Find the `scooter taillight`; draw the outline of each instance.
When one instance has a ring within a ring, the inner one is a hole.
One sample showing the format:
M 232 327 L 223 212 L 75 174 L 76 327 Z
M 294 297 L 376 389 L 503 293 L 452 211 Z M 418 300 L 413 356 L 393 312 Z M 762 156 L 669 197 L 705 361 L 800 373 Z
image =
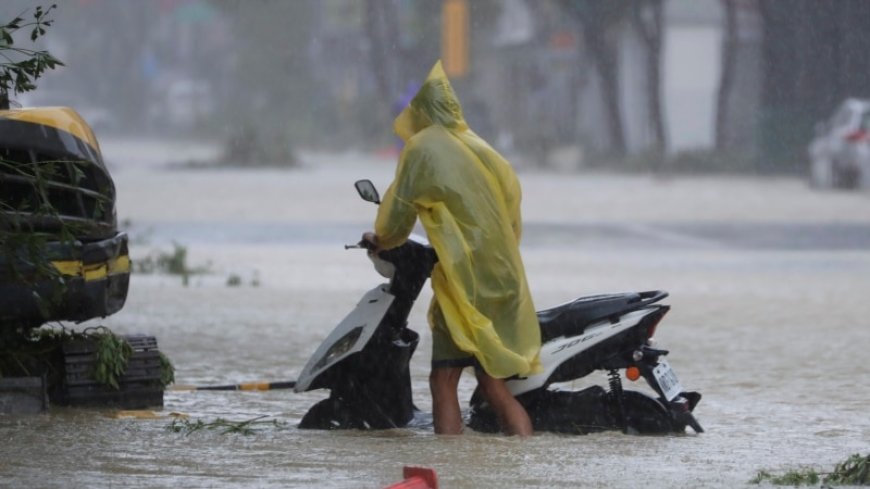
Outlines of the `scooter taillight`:
M 648 318 L 651 323 L 647 330 L 647 339 L 653 338 L 656 331 L 658 325 L 661 321 L 668 309 L 661 309 L 653 315 Z
M 653 338 L 658 324 L 657 320 L 648 330 L 647 339 L 649 339 Z

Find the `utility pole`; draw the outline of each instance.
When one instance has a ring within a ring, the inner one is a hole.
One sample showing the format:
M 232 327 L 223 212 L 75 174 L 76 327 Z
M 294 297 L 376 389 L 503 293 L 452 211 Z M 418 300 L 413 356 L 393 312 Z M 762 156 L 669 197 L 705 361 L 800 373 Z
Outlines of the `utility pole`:
M 464 77 L 468 73 L 469 63 L 469 9 L 467 0 L 444 0 L 442 11 L 442 62 L 445 72 L 449 77 L 458 78 Z

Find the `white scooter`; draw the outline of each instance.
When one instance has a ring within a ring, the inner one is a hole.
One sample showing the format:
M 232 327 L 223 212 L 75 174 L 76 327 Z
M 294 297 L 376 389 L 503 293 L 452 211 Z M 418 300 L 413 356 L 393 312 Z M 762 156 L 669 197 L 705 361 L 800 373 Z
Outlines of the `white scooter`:
M 687 425 L 697 433 L 704 431 L 692 413 L 702 395 L 686 391 L 665 359 L 668 351 L 654 348 L 653 333 L 670 306 L 659 304 L 668 294 L 662 291 L 587 296 L 538 313 L 542 336 L 541 361 L 545 371 L 534 376 L 508 379 L 507 386 L 528 411 L 535 430 L 580 434 L 613 429 L 635 434 L 685 433 Z M 299 428 L 324 429 L 382 429 L 426 424 L 426 419 L 413 405 L 409 365 L 420 336 L 406 326 L 410 311 L 437 260 L 434 250 L 421 239 L 411 238 L 403 245 L 372 256 L 376 269 L 391 280 L 367 292 L 356 306 L 319 346 L 296 381 L 295 392 L 329 388 L 330 396 L 314 405 L 303 418 Z M 495 416 L 477 390 L 472 396 L 466 424 L 476 431 L 495 432 L 499 429 Z M 608 372 L 608 387 L 594 386 L 578 391 L 553 388 L 553 384 L 573 381 L 598 370 Z M 633 380 L 643 377 L 656 395 L 623 389 L 620 370 Z M 355 185 L 362 199 L 380 204 L 378 192 L 369 180 L 360 180 Z M 367 248 L 371 245 L 363 241 L 345 248 Z

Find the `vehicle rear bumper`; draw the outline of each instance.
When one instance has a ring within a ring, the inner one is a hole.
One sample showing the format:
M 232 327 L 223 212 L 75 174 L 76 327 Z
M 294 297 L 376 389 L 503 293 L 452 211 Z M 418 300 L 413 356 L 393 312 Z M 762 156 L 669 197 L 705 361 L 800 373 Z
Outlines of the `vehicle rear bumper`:
M 35 250 L 23 250 L 0 257 L 0 325 L 15 324 L 26 326 L 35 326 L 49 321 L 60 320 L 82 321 L 93 318 L 108 316 L 120 310 L 126 301 L 131 267 L 128 249 L 128 237 L 126 233 L 117 233 L 112 238 L 83 243 L 79 241 L 67 242 L 52 241 L 44 243 Z M 45 263 L 41 268 L 33 263 Z M 38 259 L 31 259 L 34 254 Z

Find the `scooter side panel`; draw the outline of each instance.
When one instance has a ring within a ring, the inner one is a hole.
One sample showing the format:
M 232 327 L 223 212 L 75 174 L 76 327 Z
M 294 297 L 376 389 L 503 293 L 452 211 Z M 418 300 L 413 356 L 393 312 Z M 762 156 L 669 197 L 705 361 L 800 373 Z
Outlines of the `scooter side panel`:
M 513 395 L 517 396 L 548 385 L 549 380 L 558 367 L 568 360 L 589 350 L 600 343 L 635 326 L 650 312 L 647 308 L 622 315 L 619 321 L 615 323 L 605 320 L 588 327 L 581 335 L 566 337 L 559 337 L 542 344 L 540 357 L 543 368 L 543 373 L 523 378 L 508 381 L 507 385 Z

